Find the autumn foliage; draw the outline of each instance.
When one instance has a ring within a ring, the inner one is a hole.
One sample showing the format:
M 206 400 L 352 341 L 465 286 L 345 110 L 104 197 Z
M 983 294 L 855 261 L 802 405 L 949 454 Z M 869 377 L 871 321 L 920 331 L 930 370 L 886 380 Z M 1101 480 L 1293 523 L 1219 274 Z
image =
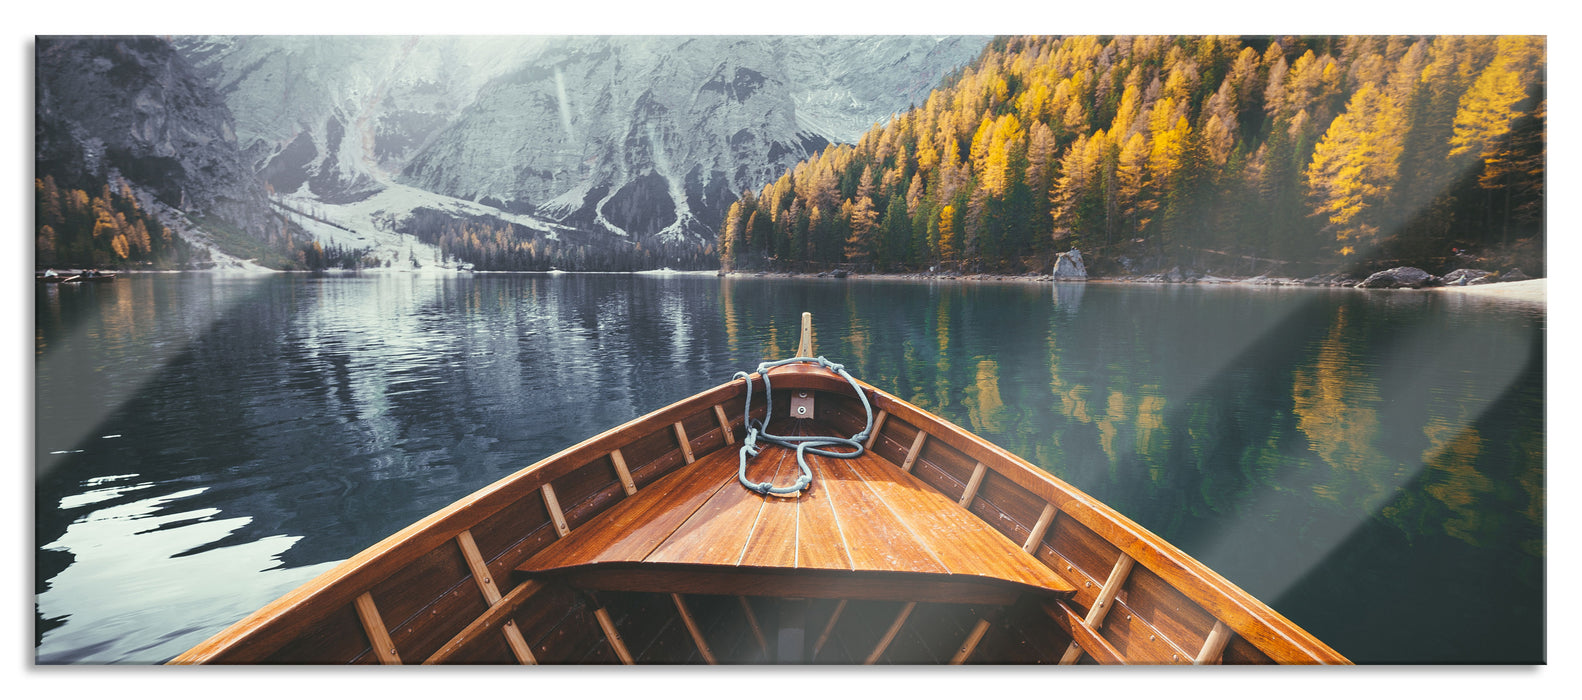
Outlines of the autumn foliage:
M 1224 268 L 1246 258 L 1330 266 L 1358 260 L 1425 260 L 1443 256 L 1452 248 L 1489 248 L 1542 240 L 1545 148 L 1545 45 L 1543 37 L 1003 37 L 917 107 L 867 131 L 855 145 L 833 145 L 732 206 L 721 228 L 722 264 L 730 268 L 822 268 L 842 264 L 886 271 L 930 267 L 1011 271 L 1046 269 L 1054 253 L 1078 245 L 1093 258 Z
M 58 187 L 53 176 L 35 178 L 35 253 L 37 266 L 119 267 L 142 262 L 164 264 L 187 260 L 192 254 L 191 248 L 175 236 L 153 216 L 145 211 L 127 183 L 119 180 L 114 188 L 108 183 L 92 194 L 85 190 Z

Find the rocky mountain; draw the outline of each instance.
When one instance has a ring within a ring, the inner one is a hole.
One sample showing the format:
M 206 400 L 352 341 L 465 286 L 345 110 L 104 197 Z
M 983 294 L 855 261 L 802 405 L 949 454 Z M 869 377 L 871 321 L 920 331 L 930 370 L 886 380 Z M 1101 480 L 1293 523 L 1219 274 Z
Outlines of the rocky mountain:
M 872 124 L 923 100 L 941 77 L 974 58 L 987 42 L 984 38 L 884 37 L 257 37 L 177 37 L 173 45 L 224 99 L 235 119 L 236 141 L 248 164 L 284 202 L 352 231 L 406 230 L 418 209 L 471 220 L 486 216 L 546 235 L 582 242 L 711 244 L 726 207 L 745 189 L 758 187 L 831 141 L 852 141 Z
M 220 94 L 179 55 L 169 41 L 150 37 L 38 37 L 35 47 L 35 134 L 37 174 L 50 176 L 61 186 L 96 191 L 110 180 L 129 182 L 152 205 L 162 206 L 172 227 L 183 234 L 188 217 L 215 220 L 257 238 L 267 237 L 272 218 L 263 188 L 240 151 L 229 108 Z
M 36 43 L 36 171 L 62 187 L 92 190 L 124 180 L 173 231 L 200 244 L 230 245 L 243 259 L 300 260 L 309 240 L 385 262 L 431 260 L 450 266 L 457 253 L 441 241 L 461 224 L 504 233 L 504 243 L 485 243 L 489 257 L 542 265 L 573 257 L 587 268 L 611 263 L 620 252 L 687 251 L 694 263 L 707 259 L 725 211 L 741 191 L 756 189 L 829 143 L 855 141 L 869 126 L 924 100 L 942 77 L 974 58 L 987 42 L 984 38 L 893 36 L 766 37 L 752 36 L 360 37 L 356 36 L 41 37 Z

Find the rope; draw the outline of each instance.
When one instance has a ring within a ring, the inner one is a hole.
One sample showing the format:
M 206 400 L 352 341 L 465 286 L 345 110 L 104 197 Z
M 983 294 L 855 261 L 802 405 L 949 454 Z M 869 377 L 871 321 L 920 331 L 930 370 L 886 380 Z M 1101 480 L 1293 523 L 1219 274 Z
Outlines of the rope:
M 760 363 L 756 371 L 764 381 L 767 410 L 763 421 L 755 421 L 750 415 L 753 393 L 753 383 L 748 373 L 738 371 L 732 379 L 746 379 L 747 385 L 744 418 L 747 433 L 740 451 L 738 480 L 746 488 L 759 494 L 785 496 L 800 493 L 811 484 L 812 474 L 804 456 L 809 453 L 832 458 L 851 459 L 865 453 L 863 443 L 872 429 L 874 420 L 872 408 L 865 394 L 851 375 L 846 372 L 843 365 L 833 363 L 821 356 L 816 358 L 799 357 L 773 362 Z M 766 427 L 773 404 L 771 383 L 767 370 L 792 363 L 815 364 L 835 372 L 848 381 L 861 401 L 866 413 L 866 426 L 850 438 L 830 436 L 781 436 L 770 434 Z M 748 480 L 746 473 L 748 460 L 760 455 L 759 441 L 794 449 L 801 474 L 792 486 L 776 487 L 769 481 L 757 483 Z M 821 448 L 850 445 L 852 452 L 836 452 Z

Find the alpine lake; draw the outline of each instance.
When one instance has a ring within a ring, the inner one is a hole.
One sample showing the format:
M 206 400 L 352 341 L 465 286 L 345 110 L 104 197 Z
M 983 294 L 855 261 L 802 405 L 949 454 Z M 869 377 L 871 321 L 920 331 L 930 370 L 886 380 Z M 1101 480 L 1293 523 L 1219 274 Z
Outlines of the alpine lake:
M 766 361 L 793 356 L 801 312 L 813 313 L 816 353 L 845 365 L 851 374 L 975 432 L 1094 496 L 1186 551 L 1358 663 L 1543 663 L 1546 595 L 1545 307 L 1451 293 L 1279 287 L 736 277 L 693 274 L 380 274 L 229 276 L 187 273 L 125 275 L 110 285 L 37 285 L 35 297 L 35 663 L 152 664 L 164 662 L 346 558 L 457 499 L 588 437 L 725 381 Z

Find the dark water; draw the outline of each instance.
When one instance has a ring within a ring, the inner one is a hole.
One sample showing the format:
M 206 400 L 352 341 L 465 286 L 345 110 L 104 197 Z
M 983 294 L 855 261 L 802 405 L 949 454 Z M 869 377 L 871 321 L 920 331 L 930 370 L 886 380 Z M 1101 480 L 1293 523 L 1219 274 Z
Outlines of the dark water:
M 453 278 L 396 275 L 361 278 L 138 276 L 88 288 L 39 288 L 36 305 L 36 658 L 39 663 L 163 662 L 330 566 L 445 504 L 581 439 L 728 379 L 733 371 L 792 354 L 801 310 L 814 313 L 817 352 L 847 365 L 855 375 L 962 425 L 1053 472 L 1164 536 L 1358 662 L 1537 662 L 1545 659 L 1544 311 L 1445 294 L 1346 290 L 748 279 L 703 277 L 488 275 Z

